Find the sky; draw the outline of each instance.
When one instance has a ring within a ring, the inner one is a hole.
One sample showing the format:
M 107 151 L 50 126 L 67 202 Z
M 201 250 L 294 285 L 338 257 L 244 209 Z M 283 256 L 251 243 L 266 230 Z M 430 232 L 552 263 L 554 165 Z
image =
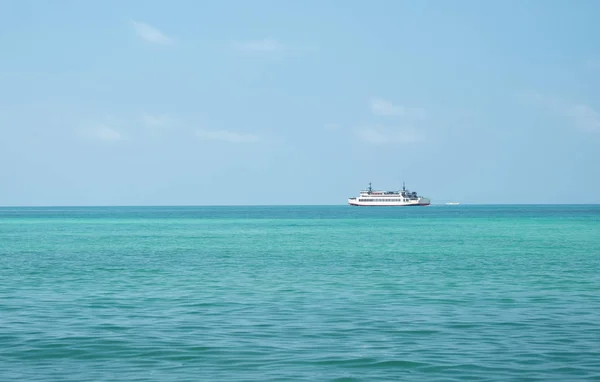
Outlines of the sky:
M 92 0 L 88 1 L 0 0 L 0 206 L 343 204 L 371 182 L 376 189 L 400 189 L 404 180 L 408 188 L 432 199 L 432 203 L 600 203 L 600 22 L 600 2 L 594 0 L 412 1 L 391 0 L 215 1 Z

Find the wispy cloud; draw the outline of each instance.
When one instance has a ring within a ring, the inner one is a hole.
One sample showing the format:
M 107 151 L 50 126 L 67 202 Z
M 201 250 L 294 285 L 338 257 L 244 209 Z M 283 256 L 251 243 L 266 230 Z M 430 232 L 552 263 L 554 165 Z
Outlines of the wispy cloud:
M 156 44 L 164 44 L 162 45 L 170 44 L 174 41 L 162 32 L 156 28 L 150 25 L 141 22 L 133 21 L 132 20 L 132 24 L 137 35 L 142 39 L 148 42 Z
M 370 104 L 371 110 L 373 114 L 381 116 L 398 116 L 412 118 L 417 119 L 421 119 L 425 118 L 425 112 L 423 109 L 411 107 L 407 107 L 403 105 L 396 105 L 389 101 L 385 100 L 381 98 L 372 98 Z
M 566 115 L 574 119 L 574 120 L 581 130 L 588 132 L 600 132 L 600 113 L 588 105 L 584 104 L 571 104 L 565 111 Z
M 150 114 L 144 113 L 141 117 L 143 123 L 148 126 L 155 127 L 167 127 L 172 126 L 176 121 L 168 115 L 164 114 Z
M 104 125 L 99 125 L 91 127 L 85 128 L 80 131 L 88 137 L 91 138 L 103 141 L 118 141 L 122 139 L 122 136 L 120 132 L 108 126 Z
M 149 138 L 155 141 L 162 141 L 169 136 L 173 136 L 183 139 L 195 138 L 205 141 L 219 141 L 231 143 L 250 143 L 265 142 L 265 137 L 255 134 L 223 129 L 196 129 L 190 123 L 172 117 L 166 114 L 151 114 L 145 113 L 135 117 L 121 118 L 110 115 L 96 118 L 96 121 L 87 122 L 79 125 L 75 132 L 83 138 L 104 141 L 118 141 L 123 140 L 144 142 Z
M 590 105 L 584 103 L 568 101 L 555 96 L 539 93 L 531 93 L 528 98 L 538 104 L 543 106 L 554 114 L 570 120 L 572 125 L 579 130 L 585 132 L 600 132 L 600 113 Z
M 361 140 L 368 143 L 377 145 L 390 144 L 403 144 L 420 142 L 424 140 L 425 138 L 423 133 L 413 128 L 390 127 L 384 126 L 368 126 L 356 129 L 355 132 L 356 137 Z
M 589 58 L 583 62 L 583 67 L 587 70 L 596 72 L 596 71 L 600 70 L 600 57 L 596 56 L 594 57 Z
M 150 136 L 150 138 L 156 141 L 160 141 L 168 135 L 172 135 L 178 129 L 177 133 L 181 133 L 180 127 L 183 127 L 183 132 L 185 133 L 186 128 L 185 124 L 180 124 L 179 121 L 166 114 L 153 114 L 143 113 L 136 122 L 142 129 L 139 133 Z
M 373 114 L 387 116 L 399 116 L 404 115 L 405 112 L 404 107 L 394 105 L 390 102 L 379 98 L 375 98 L 371 100 L 371 110 Z
M 212 140 L 223 141 L 233 143 L 253 143 L 261 141 L 257 135 L 240 133 L 224 130 L 207 130 L 201 129 L 196 131 L 196 136 L 202 140 Z
M 232 48 L 239 51 L 252 53 L 253 52 L 271 52 L 282 51 L 286 49 L 285 45 L 276 40 L 272 39 L 261 39 L 263 40 L 241 41 L 235 41 L 231 42 Z

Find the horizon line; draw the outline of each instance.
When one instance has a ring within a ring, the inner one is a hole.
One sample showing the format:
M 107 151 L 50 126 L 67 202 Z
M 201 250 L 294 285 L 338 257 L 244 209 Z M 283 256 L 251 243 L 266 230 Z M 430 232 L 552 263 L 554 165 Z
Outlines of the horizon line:
M 355 207 L 345 203 L 343 204 L 215 204 L 211 205 L 193 204 L 160 204 L 136 205 L 132 204 L 88 205 L 16 205 L 0 205 L 0 208 L 84 208 L 129 207 L 309 207 L 313 206 L 330 207 L 342 207 L 340 206 Z M 528 205 L 535 206 L 586 205 L 600 205 L 600 202 L 590 203 L 463 203 L 459 202 L 458 206 L 462 205 L 495 206 L 514 206 L 519 205 L 524 206 Z M 420 206 L 418 207 L 441 206 L 446 206 L 446 203 L 432 203 L 428 206 Z M 380 206 L 383 207 L 403 207 L 401 206 Z M 458 205 L 450 205 L 455 208 Z

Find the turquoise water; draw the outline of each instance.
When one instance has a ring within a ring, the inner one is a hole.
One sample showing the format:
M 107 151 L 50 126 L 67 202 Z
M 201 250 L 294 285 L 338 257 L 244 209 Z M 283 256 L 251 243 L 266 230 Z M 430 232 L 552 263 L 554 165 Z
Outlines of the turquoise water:
M 528 380 L 550 381 L 600 380 L 600 206 L 434 206 L 415 208 L 365 208 L 345 206 L 320 207 L 226 207 L 0 208 L 0 381 L 425 381 Z

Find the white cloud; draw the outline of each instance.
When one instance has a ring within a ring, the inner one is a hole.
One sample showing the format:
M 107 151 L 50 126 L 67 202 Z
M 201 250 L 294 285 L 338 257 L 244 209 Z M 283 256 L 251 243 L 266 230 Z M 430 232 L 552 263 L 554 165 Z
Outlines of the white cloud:
M 361 140 L 368 143 L 377 145 L 390 144 L 403 144 L 420 142 L 426 139 L 422 130 L 418 130 L 411 126 L 399 127 L 372 125 L 359 128 L 354 131 L 356 137 Z M 381 98 L 372 98 L 370 104 L 372 113 L 381 116 L 397 116 L 402 118 L 404 124 L 418 123 L 426 117 L 424 110 L 419 108 L 407 107 L 400 105 L 395 105 L 388 101 Z
M 225 130 L 205 130 L 201 129 L 196 131 L 196 136 L 203 140 L 218 140 L 233 143 L 252 143 L 260 141 L 259 137 L 255 135 L 249 134 L 238 133 Z
M 143 114 L 141 118 L 144 124 L 148 126 L 157 127 L 166 127 L 171 125 L 175 122 L 171 117 L 165 114 L 161 115 L 154 114 Z
M 538 93 L 532 93 L 529 98 L 541 105 L 545 107 L 553 113 L 561 116 L 570 120 L 574 127 L 584 132 L 600 132 L 600 113 L 588 104 L 570 102 L 554 96 Z
M 405 114 L 405 109 L 401 106 L 395 106 L 390 102 L 379 98 L 371 99 L 371 109 L 373 113 L 377 115 L 392 116 L 400 116 Z
M 235 41 L 231 43 L 233 48 L 239 51 L 246 52 L 270 52 L 281 51 L 285 49 L 284 45 L 276 40 L 272 39 L 262 39 L 264 40 L 244 41 L 245 42 Z
M 583 66 L 586 70 L 593 71 L 598 71 L 600 68 L 600 57 L 595 56 L 597 57 L 588 58 L 588 59 L 584 61 Z
M 148 42 L 156 44 L 170 44 L 174 41 L 168 37 L 159 30 L 147 24 L 140 22 L 132 21 L 132 24 L 138 37 Z
M 89 137 L 95 139 L 105 141 L 118 141 L 122 139 L 122 136 L 120 132 L 112 128 L 105 125 L 100 125 L 92 127 L 83 129 L 83 133 Z
M 584 104 L 572 104 L 567 107 L 564 111 L 565 115 L 571 117 L 579 128 L 583 131 L 588 132 L 600 132 L 600 113 L 588 105 Z
M 373 98 L 370 104 L 372 113 L 376 115 L 383 116 L 399 116 L 412 119 L 424 119 L 426 116 L 425 112 L 423 109 L 411 107 L 407 107 L 402 105 L 395 105 L 391 102 L 380 98 Z
M 179 123 L 179 121 L 166 114 L 153 114 L 143 113 L 136 122 L 138 126 L 142 128 L 141 134 L 150 136 L 151 139 L 155 140 L 160 140 L 173 133 L 183 127 L 185 130 L 186 126 L 183 124 Z
M 377 145 L 388 144 L 395 144 L 416 143 L 424 140 L 424 134 L 412 128 L 387 127 L 383 126 L 370 126 L 357 129 L 355 132 L 356 136 L 361 140 L 368 143 Z

